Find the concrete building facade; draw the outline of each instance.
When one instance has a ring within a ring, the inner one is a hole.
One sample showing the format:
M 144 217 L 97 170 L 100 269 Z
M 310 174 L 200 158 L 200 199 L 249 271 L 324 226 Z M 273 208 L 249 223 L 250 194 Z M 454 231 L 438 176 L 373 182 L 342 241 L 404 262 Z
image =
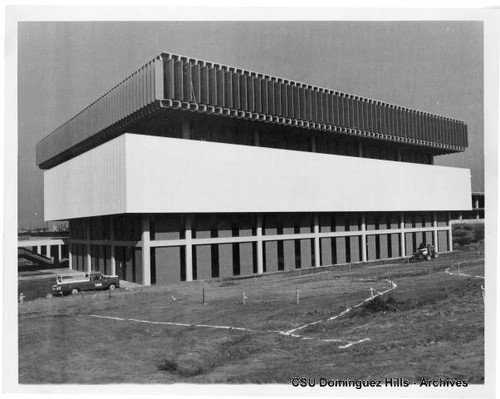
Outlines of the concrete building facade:
M 435 156 L 466 150 L 468 130 L 464 122 L 270 76 L 175 55 L 162 53 L 41 141 L 37 148 L 37 163 L 44 171 L 45 220 L 70 220 L 70 267 L 80 270 L 101 270 L 145 285 L 267 273 L 288 270 L 410 256 L 421 242 L 435 244 L 440 252 L 451 251 L 450 212 L 471 208 L 470 170 L 433 165 Z
M 466 220 L 464 221 L 483 220 L 484 222 L 485 214 L 485 192 L 472 192 L 472 196 L 471 200 L 472 210 L 466 210 L 458 212 L 452 212 L 452 220 L 460 222 Z
M 61 234 L 52 236 L 46 234 L 40 235 L 34 234 L 30 235 L 24 234 L 18 236 L 18 258 L 30 260 L 35 263 L 39 263 L 44 264 L 46 260 L 48 263 L 57 264 L 68 259 L 68 248 L 66 242 L 66 237 Z

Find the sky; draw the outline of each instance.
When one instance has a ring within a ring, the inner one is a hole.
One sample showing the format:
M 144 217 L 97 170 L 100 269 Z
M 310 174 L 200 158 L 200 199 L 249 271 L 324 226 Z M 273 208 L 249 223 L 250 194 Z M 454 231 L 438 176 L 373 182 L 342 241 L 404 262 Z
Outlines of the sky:
M 484 191 L 483 118 L 483 22 L 438 21 L 406 22 L 234 22 L 20 22 L 18 28 L 18 228 L 33 228 L 43 226 L 43 172 L 36 167 L 35 154 L 36 143 L 159 53 L 164 51 L 250 70 L 396 104 L 462 120 L 468 124 L 469 148 L 463 153 L 440 156 L 435 159 L 436 164 L 472 169 L 472 191 Z

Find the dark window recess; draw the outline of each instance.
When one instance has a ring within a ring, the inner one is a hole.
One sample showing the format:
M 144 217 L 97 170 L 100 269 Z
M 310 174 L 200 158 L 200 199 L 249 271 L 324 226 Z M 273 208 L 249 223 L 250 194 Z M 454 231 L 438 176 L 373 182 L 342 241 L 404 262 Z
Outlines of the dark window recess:
M 233 220 L 231 231 L 232 231 L 232 237 L 238 237 L 239 235 L 239 228 L 237 222 Z
M 186 254 L 186 250 L 185 246 L 181 246 L 180 249 L 180 277 L 181 281 L 186 281 L 186 258 L 185 260 Z M 197 279 L 194 276 L 193 274 L 193 279 Z
M 232 250 L 233 270 L 233 275 L 235 276 L 239 276 L 240 274 L 240 250 L 239 252 L 240 247 L 238 243 L 234 243 L 236 244 L 232 244 Z M 233 233 L 234 235 L 234 231 L 233 229 Z
M 376 259 L 380 259 L 381 255 L 380 254 L 380 235 L 376 235 L 375 238 L 376 255 Z
M 284 244 L 282 240 L 277 241 L 278 263 L 278 270 L 280 271 L 284 270 Z M 278 219 L 277 234 L 282 236 L 283 232 L 283 221 L 282 217 L 279 217 Z
M 333 237 L 331 239 L 331 248 L 332 260 L 332 264 L 337 264 L 337 258 L 336 243 L 336 239 L 337 238 Z
M 411 233 L 412 237 L 412 242 L 414 251 L 416 251 L 418 249 L 417 242 L 417 237 L 416 233 Z
M 265 273 L 267 268 L 266 267 L 266 252 L 264 244 L 263 243 L 264 248 L 263 253 L 263 272 Z M 258 270 L 257 267 L 256 270 Z M 257 271 L 256 272 L 257 274 Z
M 129 252 L 131 257 L 132 263 L 132 278 L 134 282 L 136 279 L 136 258 L 135 254 L 136 250 L 135 248 L 129 246 L 130 250 Z
M 197 280 L 197 262 L 196 247 L 191 247 L 193 248 L 192 253 L 192 260 L 193 276 L 193 280 Z
M 121 247 L 122 251 L 122 258 L 121 265 L 123 273 L 123 280 L 127 280 L 127 271 L 126 262 L 127 256 L 126 258 L 127 247 Z
M 345 240 L 345 249 L 346 259 L 346 263 L 350 263 L 351 261 L 351 252 L 350 243 L 351 237 L 347 236 Z M 347 226 L 346 227 L 347 229 Z
M 315 248 L 314 244 L 314 240 L 312 238 L 311 241 L 311 249 L 312 247 L 311 254 L 311 263 L 312 267 L 315 267 L 316 263 L 315 264 L 316 258 L 316 254 L 314 248 Z M 321 262 L 318 263 L 321 264 Z M 320 254 L 319 255 L 320 257 Z
M 151 283 L 152 285 L 156 284 L 156 248 L 150 248 L 150 255 L 151 275 Z M 105 265 L 105 270 L 106 268 L 106 263 Z
M 104 274 L 111 274 L 108 271 L 107 267 L 108 265 L 108 260 L 107 247 L 102 247 L 103 253 L 103 260 Z
M 388 241 L 387 239 L 388 245 L 388 257 L 391 258 L 393 257 L 392 252 L 392 235 L 389 234 L 388 237 Z
M 184 215 L 182 215 L 178 218 L 180 218 L 180 239 L 184 239 L 186 238 L 185 236 L 186 216 Z
M 300 221 L 296 220 L 295 219 L 294 228 L 294 234 L 300 234 Z
M 219 256 L 218 245 L 211 245 L 211 260 L 212 278 L 218 278 L 219 276 Z
M 252 245 L 252 253 L 253 269 L 253 273 L 256 274 L 258 273 L 257 254 L 257 243 L 253 242 Z
M 277 243 L 278 263 L 278 270 L 280 271 L 284 270 L 284 245 L 282 240 L 279 240 Z M 279 228 L 278 233 L 278 234 L 282 234 L 282 229 L 280 230 Z
M 156 228 L 155 220 L 154 218 L 150 218 L 150 226 L 149 224 L 150 232 L 150 238 L 151 240 L 155 240 L 156 239 L 155 237 L 156 231 L 155 226 Z
M 300 240 L 294 240 L 295 242 L 295 259 L 296 269 L 300 269 L 301 267 L 301 249 Z

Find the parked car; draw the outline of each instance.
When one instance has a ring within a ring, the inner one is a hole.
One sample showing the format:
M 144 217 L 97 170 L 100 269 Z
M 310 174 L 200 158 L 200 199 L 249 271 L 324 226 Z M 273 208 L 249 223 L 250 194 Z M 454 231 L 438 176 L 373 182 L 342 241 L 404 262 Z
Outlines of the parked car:
M 111 291 L 119 287 L 119 280 L 118 276 L 105 275 L 100 272 L 93 272 L 89 273 L 85 273 L 83 276 L 68 276 L 56 275 L 56 283 L 52 288 L 54 293 L 62 295 L 70 293 L 72 294 L 76 294 L 81 291 L 110 289 Z

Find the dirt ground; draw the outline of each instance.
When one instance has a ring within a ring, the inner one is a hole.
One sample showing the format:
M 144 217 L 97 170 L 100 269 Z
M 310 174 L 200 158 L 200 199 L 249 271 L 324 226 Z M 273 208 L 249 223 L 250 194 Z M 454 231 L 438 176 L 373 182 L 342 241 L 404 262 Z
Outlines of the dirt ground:
M 429 262 L 356 265 L 324 268 L 313 273 L 294 272 L 239 280 L 181 283 L 176 285 L 115 291 L 109 297 L 109 292 L 87 293 L 62 298 L 40 299 L 19 305 L 19 380 L 21 384 L 60 383 L 103 384 L 110 383 L 289 383 L 293 377 L 312 376 L 339 379 L 368 379 L 403 378 L 418 382 L 421 377 L 433 378 L 465 379 L 474 384 L 484 383 L 484 308 L 481 289 L 484 279 L 448 274 L 446 270 L 475 276 L 484 275 L 484 253 L 470 251 L 445 255 Z M 371 287 L 377 292 L 393 289 L 381 296 L 358 307 L 353 307 L 371 296 Z M 297 336 L 283 333 L 316 321 L 322 321 L 296 331 Z M 347 309 L 353 308 L 338 318 L 325 322 Z M 216 326 L 238 327 L 242 329 L 223 329 Z M 206 304 L 202 303 L 204 290 Z

